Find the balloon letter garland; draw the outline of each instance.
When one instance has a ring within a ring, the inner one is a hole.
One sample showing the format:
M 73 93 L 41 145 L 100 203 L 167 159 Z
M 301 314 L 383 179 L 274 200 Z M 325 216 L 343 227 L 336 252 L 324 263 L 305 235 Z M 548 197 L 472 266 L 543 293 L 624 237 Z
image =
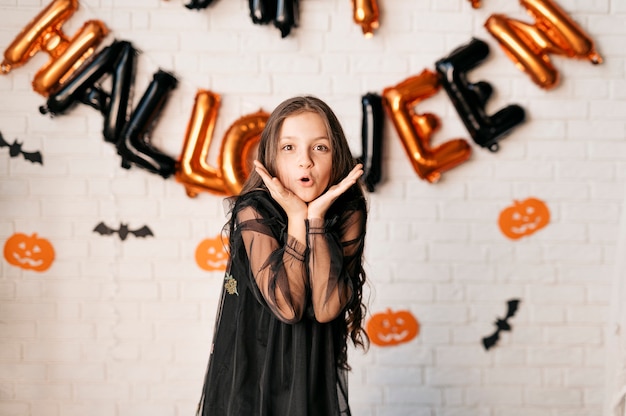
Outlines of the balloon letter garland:
M 362 97 L 362 154 L 360 160 L 364 167 L 363 180 L 369 192 L 374 192 L 376 184 L 380 182 L 382 172 L 381 168 L 382 156 L 382 145 L 384 121 L 384 113 L 382 101 L 382 97 L 377 94 L 369 93 Z
M 353 8 L 353 20 L 362 27 L 363 34 L 368 38 L 373 36 L 373 31 L 379 27 L 379 10 L 377 0 L 351 0 Z
M 520 3 L 536 21 L 535 25 L 527 24 L 517 20 L 510 19 L 503 15 L 495 14 L 489 17 L 485 24 L 486 29 L 494 36 L 511 60 L 523 71 L 528 73 L 534 83 L 545 89 L 550 89 L 558 84 L 559 74 L 550 61 L 549 53 L 555 53 L 569 57 L 584 58 L 589 60 L 594 64 L 602 63 L 602 58 L 595 50 L 593 42 L 584 32 L 557 4 L 550 0 L 520 0 Z
M 272 21 L 276 14 L 276 1 L 256 0 L 249 0 L 250 17 L 254 24 L 266 24 Z
M 24 65 L 33 55 L 43 50 L 52 57 L 36 74 L 32 83 L 34 91 L 44 96 L 48 94 L 51 89 L 60 83 L 66 78 L 88 57 L 107 34 L 108 30 L 102 22 L 97 20 L 87 21 L 74 37 L 69 41 L 61 29 L 61 25 L 78 9 L 78 0 L 56 0 L 51 3 L 32 20 L 13 41 L 4 53 L 4 59 L 1 65 L 1 73 L 8 73 L 11 69 Z
M 254 113 L 240 117 L 237 121 L 230 126 L 223 139 L 219 156 L 219 163 L 223 176 L 226 189 L 231 195 L 237 194 L 241 191 L 242 187 L 250 172 L 247 162 L 251 153 L 260 140 L 261 134 L 269 117 L 269 114 L 261 110 Z
M 273 20 L 274 26 L 281 31 L 281 37 L 284 38 L 289 35 L 292 27 L 297 27 L 299 18 L 299 0 L 249 0 L 250 17 L 254 24 L 267 24 Z
M 499 148 L 498 141 L 509 133 L 516 126 L 524 121 L 525 111 L 518 105 L 507 106 L 490 117 L 485 112 L 485 106 L 492 93 L 492 86 L 484 80 L 474 84 L 468 81 L 466 72 L 472 70 L 489 55 L 489 48 L 487 44 L 479 39 L 473 38 L 469 43 L 456 49 L 448 56 L 436 62 L 436 69 L 439 74 L 440 81 L 475 143 L 492 151 L 497 151 Z
M 454 139 L 444 143 L 437 147 L 431 149 L 430 144 L 432 135 L 439 127 L 439 119 L 432 113 L 419 114 L 415 113 L 414 108 L 419 102 L 437 93 L 440 87 L 437 75 L 425 68 L 421 74 L 407 78 L 396 86 L 385 88 L 383 92 L 385 110 L 393 122 L 415 171 L 420 177 L 431 183 L 437 182 L 444 171 L 451 169 L 469 159 L 471 152 L 469 144 L 464 139 Z
M 154 148 L 148 140 L 152 126 L 154 127 L 154 122 L 166 104 L 169 92 L 177 87 L 177 79 L 170 73 L 160 70 L 152 76 L 152 80 L 124 128 L 121 139 L 117 144 L 117 152 L 122 158 L 122 168 L 130 169 L 131 163 L 167 178 L 175 172 L 176 160 Z
M 165 178 L 171 176 L 175 169 L 175 160 L 159 151 L 149 144 L 147 140 L 149 129 L 165 104 L 169 91 L 176 87 L 177 81 L 173 75 L 160 70 L 156 73 L 133 113 L 128 117 L 128 103 L 131 93 L 136 56 L 136 51 L 128 41 L 116 41 L 82 64 L 62 86 L 49 96 L 45 105 L 40 108 L 41 113 L 63 114 L 76 102 L 86 104 L 100 111 L 105 117 L 103 135 L 106 141 L 115 143 L 118 153 L 122 158 L 122 167 L 129 169 L 131 162 Z M 98 84 L 105 75 L 112 75 L 112 89 L 110 95 L 103 91 Z
M 184 186 L 189 197 L 195 197 L 199 192 L 204 191 L 220 195 L 228 194 L 233 195 L 239 193 L 249 173 L 246 162 L 253 147 L 260 139 L 260 135 L 270 114 L 261 111 L 239 118 L 227 131 L 221 145 L 220 154 L 217 167 L 210 166 L 207 159 L 220 103 L 220 95 L 207 90 L 199 90 L 196 94 L 195 102 L 191 117 L 188 124 L 182 151 L 175 174 L 175 179 Z
M 225 193 L 221 171 L 208 164 L 207 159 L 220 103 L 220 96 L 208 90 L 199 90 L 196 95 L 191 117 L 187 126 L 183 148 L 175 174 L 175 179 L 185 187 L 186 192 L 189 197 L 195 197 L 199 192 L 204 191 L 220 195 Z
M 126 123 L 128 102 L 133 82 L 133 78 L 136 56 L 136 51 L 130 43 L 125 41 L 116 41 L 93 56 L 62 85 L 60 89 L 53 92 L 48 98 L 45 106 L 40 107 L 41 113 L 62 114 L 78 101 L 91 106 L 101 112 L 105 119 L 103 133 L 106 142 L 117 143 L 121 136 L 122 129 Z M 112 76 L 110 95 L 97 85 L 106 75 Z
M 299 19 L 299 0 L 276 0 L 276 16 L 274 20 L 274 26 L 281 31 L 281 37 L 284 38 L 290 33 L 292 27 L 297 27 Z

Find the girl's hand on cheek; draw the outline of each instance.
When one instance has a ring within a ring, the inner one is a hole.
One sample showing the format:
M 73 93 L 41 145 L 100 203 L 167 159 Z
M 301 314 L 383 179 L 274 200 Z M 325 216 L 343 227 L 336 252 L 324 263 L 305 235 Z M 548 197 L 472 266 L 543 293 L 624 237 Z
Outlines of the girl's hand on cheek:
M 306 219 L 307 208 L 307 204 L 296 195 L 284 186 L 278 178 L 272 177 L 264 166 L 258 160 L 254 160 L 255 171 L 259 174 L 267 187 L 273 199 L 284 209 L 288 216 L 299 215 Z
M 308 204 L 308 218 L 324 218 L 327 210 L 331 206 L 333 202 L 353 185 L 357 182 L 357 181 L 364 173 L 362 164 L 357 164 L 347 176 L 339 183 L 330 187 L 326 192 L 313 201 Z

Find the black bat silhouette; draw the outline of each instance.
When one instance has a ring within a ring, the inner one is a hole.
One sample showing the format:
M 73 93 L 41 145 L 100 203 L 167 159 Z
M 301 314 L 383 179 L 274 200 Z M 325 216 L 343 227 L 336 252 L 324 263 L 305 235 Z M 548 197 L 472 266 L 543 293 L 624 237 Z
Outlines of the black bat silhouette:
M 2 135 L 0 132 L 0 148 L 5 147 L 9 147 L 9 154 L 11 158 L 17 157 L 22 154 L 25 159 L 33 163 L 38 163 L 43 165 L 42 156 L 39 151 L 33 152 L 26 152 L 22 150 L 22 143 L 18 142 L 17 139 L 11 144 L 6 141 Z
M 521 300 L 516 299 L 512 299 L 507 302 L 508 306 L 507 315 L 503 318 L 498 318 L 494 323 L 497 329 L 492 335 L 483 338 L 482 341 L 485 349 L 488 350 L 492 347 L 498 342 L 501 331 L 510 331 L 511 327 L 508 322 L 509 318 L 513 317 L 517 311 L 520 301 Z
M 203 9 L 208 7 L 213 1 L 214 0 L 191 0 L 191 2 L 190 3 L 185 5 L 186 8 L 191 9 Z
M 144 226 L 135 230 L 130 230 L 127 224 L 121 223 L 119 229 L 114 229 L 107 226 L 104 222 L 100 222 L 94 229 L 93 231 L 98 233 L 101 235 L 109 235 L 117 233 L 122 241 L 127 238 L 128 234 L 132 234 L 138 237 L 143 238 L 149 236 L 154 236 L 154 235 L 148 226 Z

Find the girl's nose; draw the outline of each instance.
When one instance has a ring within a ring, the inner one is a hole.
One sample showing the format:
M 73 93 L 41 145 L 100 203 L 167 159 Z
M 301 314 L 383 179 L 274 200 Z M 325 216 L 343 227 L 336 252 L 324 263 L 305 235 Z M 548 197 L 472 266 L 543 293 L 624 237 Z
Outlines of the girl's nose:
M 299 161 L 299 166 L 304 168 L 308 168 L 312 166 L 313 163 L 311 158 L 307 152 L 303 152 L 300 156 Z

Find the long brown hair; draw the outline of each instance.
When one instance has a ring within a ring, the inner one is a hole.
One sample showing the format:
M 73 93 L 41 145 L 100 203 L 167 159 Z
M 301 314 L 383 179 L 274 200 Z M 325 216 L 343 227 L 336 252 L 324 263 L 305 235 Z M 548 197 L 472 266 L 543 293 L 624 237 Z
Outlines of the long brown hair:
M 342 127 L 334 112 L 325 102 L 315 96 L 297 96 L 284 101 L 277 106 L 271 114 L 262 133 L 258 148 L 257 158 L 266 168 L 271 176 L 276 176 L 277 169 L 275 163 L 280 132 L 284 121 L 287 117 L 305 112 L 317 113 L 323 121 L 326 127 L 332 153 L 331 178 L 329 182 L 329 186 L 339 183 L 353 169 L 357 162 L 351 152 Z M 345 321 L 347 333 L 355 346 L 368 347 L 369 339 L 363 327 L 363 320 L 366 313 L 366 307 L 362 301 L 363 289 L 366 279 L 362 264 L 359 268 L 358 276 L 354 276 L 353 289 L 354 295 L 347 308 L 347 313 Z M 267 189 L 258 173 L 253 170 L 242 187 L 241 195 L 253 190 Z M 364 201 L 365 197 L 361 184 L 357 183 L 349 193 Z

